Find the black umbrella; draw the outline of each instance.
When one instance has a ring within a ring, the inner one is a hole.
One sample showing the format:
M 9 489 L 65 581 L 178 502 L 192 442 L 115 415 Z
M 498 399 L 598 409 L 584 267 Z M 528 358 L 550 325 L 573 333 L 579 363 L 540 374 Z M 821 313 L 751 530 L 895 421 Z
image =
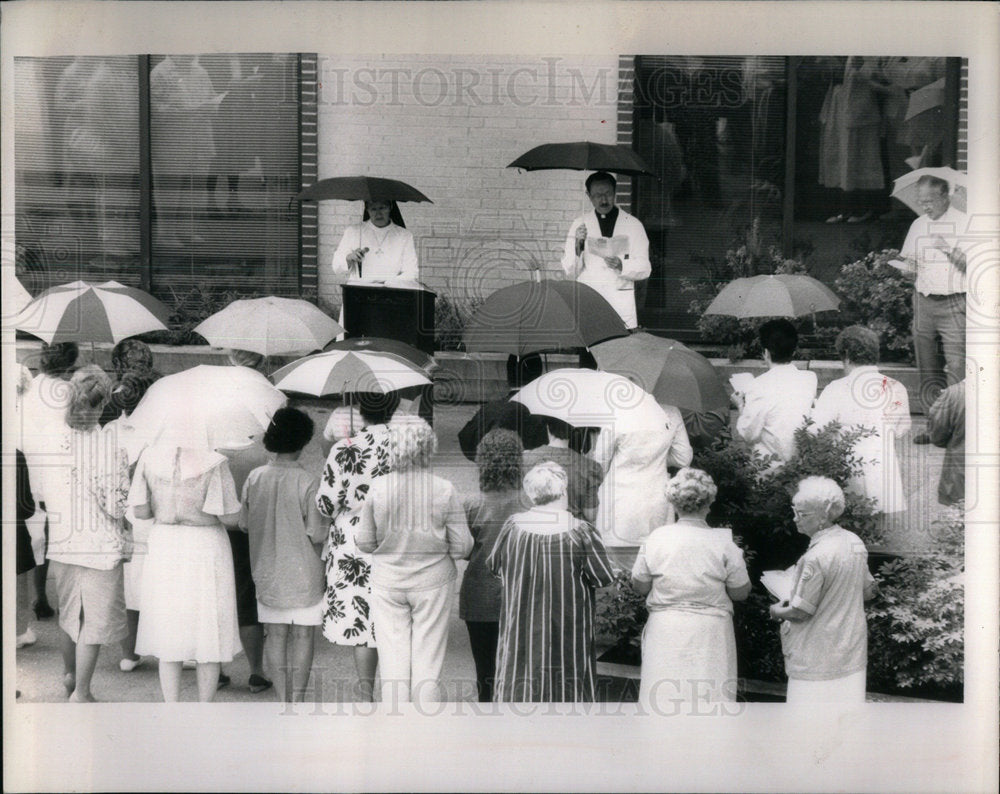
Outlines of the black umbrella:
M 644 161 L 631 147 L 621 145 L 601 144 L 585 141 L 579 142 L 555 143 L 545 144 L 535 147 L 519 157 L 506 167 L 519 168 L 529 171 L 563 169 L 605 171 L 621 174 L 657 176 Z
M 433 203 L 429 198 L 413 187 L 401 181 L 384 178 L 365 176 L 347 176 L 324 179 L 302 190 L 295 198 L 302 200 L 314 200 L 337 199 L 342 200 L 424 202 Z
M 589 286 L 573 281 L 526 281 L 495 291 L 475 310 L 466 325 L 464 340 L 468 352 L 504 352 L 520 356 L 535 352 L 586 347 L 610 338 L 629 334 L 619 315 L 601 295 Z

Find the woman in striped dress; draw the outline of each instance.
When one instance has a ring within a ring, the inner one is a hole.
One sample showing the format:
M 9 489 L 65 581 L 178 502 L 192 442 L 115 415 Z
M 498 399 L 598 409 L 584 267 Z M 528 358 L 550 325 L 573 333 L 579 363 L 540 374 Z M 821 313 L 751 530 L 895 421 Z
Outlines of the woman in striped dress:
M 535 466 L 524 478 L 523 488 L 535 507 L 514 515 L 505 523 L 486 565 L 500 578 L 503 588 L 494 702 L 546 702 L 591 701 L 595 700 L 594 590 L 612 583 L 613 573 L 603 543 L 592 525 L 576 518 L 568 511 L 566 470 L 552 461 Z

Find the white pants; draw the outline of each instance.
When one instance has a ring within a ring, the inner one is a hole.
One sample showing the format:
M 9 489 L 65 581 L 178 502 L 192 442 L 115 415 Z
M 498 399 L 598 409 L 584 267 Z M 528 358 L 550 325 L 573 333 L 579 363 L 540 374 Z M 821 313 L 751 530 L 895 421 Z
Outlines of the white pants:
M 450 581 L 439 587 L 419 591 L 387 590 L 372 586 L 372 620 L 377 633 L 382 703 L 403 702 L 419 702 L 434 703 L 440 700 L 440 677 L 446 652 L 451 597 L 455 582 Z
M 866 670 L 862 670 L 840 678 L 824 680 L 808 680 L 789 678 L 786 695 L 786 702 L 791 704 L 822 703 L 852 704 L 865 702 L 866 688 Z

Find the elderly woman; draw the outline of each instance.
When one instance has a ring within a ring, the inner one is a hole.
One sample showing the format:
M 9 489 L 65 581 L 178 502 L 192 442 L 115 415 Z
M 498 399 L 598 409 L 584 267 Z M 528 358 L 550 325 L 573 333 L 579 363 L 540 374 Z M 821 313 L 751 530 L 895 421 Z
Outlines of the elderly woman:
M 98 368 L 90 365 L 78 371 L 69 382 L 72 392 L 65 419 L 67 428 L 58 445 L 58 455 L 51 460 L 38 487 L 51 521 L 47 551 L 58 597 L 65 687 L 73 702 L 92 702 L 91 683 L 101 645 L 119 642 L 127 634 L 122 563 L 131 553 L 131 539 L 123 518 L 128 490 L 128 466 L 125 452 L 117 446 L 115 434 L 101 429 L 97 423 L 110 392 L 110 379 Z
M 649 617 L 643 633 L 640 702 L 658 711 L 678 702 L 695 703 L 706 698 L 710 702 L 731 702 L 736 700 L 737 659 L 733 623 L 733 602 L 747 599 L 751 586 L 741 550 L 734 544 L 730 529 L 710 527 L 705 521 L 718 490 L 707 472 L 684 467 L 667 484 L 666 493 L 678 516 L 677 522 L 655 529 L 642 545 L 632 572 L 632 586 L 646 598 Z
M 862 461 L 862 473 L 847 486 L 849 491 L 875 500 L 876 511 L 886 514 L 906 511 L 906 502 L 895 447 L 896 437 L 910 431 L 911 423 L 907 391 L 903 384 L 878 372 L 879 339 L 876 333 L 862 326 L 852 326 L 843 330 L 836 339 L 835 348 L 843 363 L 845 376 L 830 383 L 819 396 L 811 415 L 818 428 L 836 420 L 847 429 L 870 428 L 875 434 L 857 440 L 853 451 Z
M 372 700 L 378 657 L 371 608 L 371 556 L 358 549 L 356 531 L 363 505 L 374 482 L 390 471 L 388 423 L 399 404 L 398 392 L 386 394 L 357 394 L 357 404 L 361 425 L 351 437 L 338 441 L 329 452 L 321 479 L 316 501 L 319 512 L 330 520 L 329 533 L 324 549 L 326 588 L 323 634 L 333 644 L 352 647 L 362 698 Z
M 382 702 L 437 702 L 440 698 L 440 677 L 446 651 L 451 595 L 457 575 L 455 560 L 467 558 L 474 545 L 454 485 L 432 473 L 430 462 L 438 443 L 431 427 L 417 416 L 389 424 L 389 474 L 375 480 L 363 505 L 357 533 L 357 548 L 372 554 L 372 613 L 379 632 L 381 694 Z
M 37 373 L 22 396 L 20 423 L 20 448 L 24 454 L 33 486 L 42 481 L 54 445 L 60 442 L 66 429 L 65 414 L 73 392 L 69 382 L 77 366 L 78 348 L 75 342 L 64 342 L 50 345 L 42 344 Z M 54 612 L 47 598 L 46 587 L 48 562 L 36 566 L 33 573 L 35 593 L 34 611 L 38 619 L 52 618 Z M 47 512 L 46 510 L 45 537 L 49 536 Z M 40 501 L 36 486 L 35 501 Z
M 230 661 L 240 648 L 236 611 L 236 592 L 232 553 L 225 528 L 238 525 L 240 503 L 226 457 L 218 452 L 177 446 L 166 442 L 147 447 L 139 457 L 128 499 L 137 520 L 153 519 L 141 586 L 139 623 L 135 652 L 140 655 L 153 655 L 159 658 L 159 678 L 165 702 L 179 701 L 182 664 L 188 660 L 195 660 L 199 701 L 211 701 L 219 683 L 221 663 Z
M 866 548 L 858 536 L 834 523 L 844 511 L 844 494 L 834 481 L 821 477 L 809 477 L 801 480 L 791 502 L 798 531 L 810 538 L 809 548 L 795 565 L 790 599 L 770 606 L 771 617 L 781 622 L 781 640 L 788 680 L 787 703 L 814 703 L 821 702 L 860 703 L 865 701 L 867 654 L 867 629 L 863 603 L 876 595 L 876 585 L 868 569 Z
M 459 601 L 459 617 L 466 622 L 476 671 L 478 697 L 480 702 L 492 702 L 502 591 L 500 582 L 486 566 L 486 560 L 501 530 L 509 517 L 522 510 L 522 445 L 517 433 L 510 430 L 494 429 L 487 433 L 479 443 L 476 455 L 479 477 L 480 495 L 466 505 L 467 517 L 474 544 L 467 568 L 462 580 Z
M 500 579 L 503 588 L 494 700 L 498 702 L 575 702 L 595 700 L 594 590 L 609 585 L 615 577 L 601 538 L 592 525 L 573 516 L 568 510 L 567 475 L 562 467 L 551 461 L 538 464 L 525 475 L 523 486 L 534 507 L 510 517 L 503 528 L 486 563 Z

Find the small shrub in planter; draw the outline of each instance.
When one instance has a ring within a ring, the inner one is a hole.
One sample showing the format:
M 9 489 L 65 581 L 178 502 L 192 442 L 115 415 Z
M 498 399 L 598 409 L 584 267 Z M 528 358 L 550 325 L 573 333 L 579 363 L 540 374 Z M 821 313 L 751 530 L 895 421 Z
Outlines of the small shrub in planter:
M 876 691 L 934 696 L 961 701 L 963 681 L 964 641 L 963 629 L 964 607 L 964 534 L 963 507 L 959 506 L 934 523 L 935 537 L 929 553 L 898 558 L 882 564 L 876 575 L 880 589 L 879 596 L 868 606 L 869 648 L 868 678 L 869 688 Z
M 599 592 L 596 603 L 595 629 L 598 642 L 612 647 L 601 659 L 622 664 L 640 665 L 641 660 L 641 636 L 648 614 L 645 604 L 645 596 L 638 595 L 631 585 L 631 572 L 622 570 L 617 570 L 612 584 Z
M 913 363 L 912 312 L 913 283 L 905 275 L 887 263 L 899 255 L 895 248 L 870 252 L 857 261 L 845 265 L 834 285 L 842 299 L 841 312 L 878 333 L 882 344 L 881 356 L 883 360 L 905 363 Z
M 464 331 L 469 317 L 483 302 L 483 298 L 474 298 L 461 303 L 452 299 L 446 295 L 438 294 L 435 303 L 435 349 L 445 351 L 458 351 L 464 349 L 463 342 Z

